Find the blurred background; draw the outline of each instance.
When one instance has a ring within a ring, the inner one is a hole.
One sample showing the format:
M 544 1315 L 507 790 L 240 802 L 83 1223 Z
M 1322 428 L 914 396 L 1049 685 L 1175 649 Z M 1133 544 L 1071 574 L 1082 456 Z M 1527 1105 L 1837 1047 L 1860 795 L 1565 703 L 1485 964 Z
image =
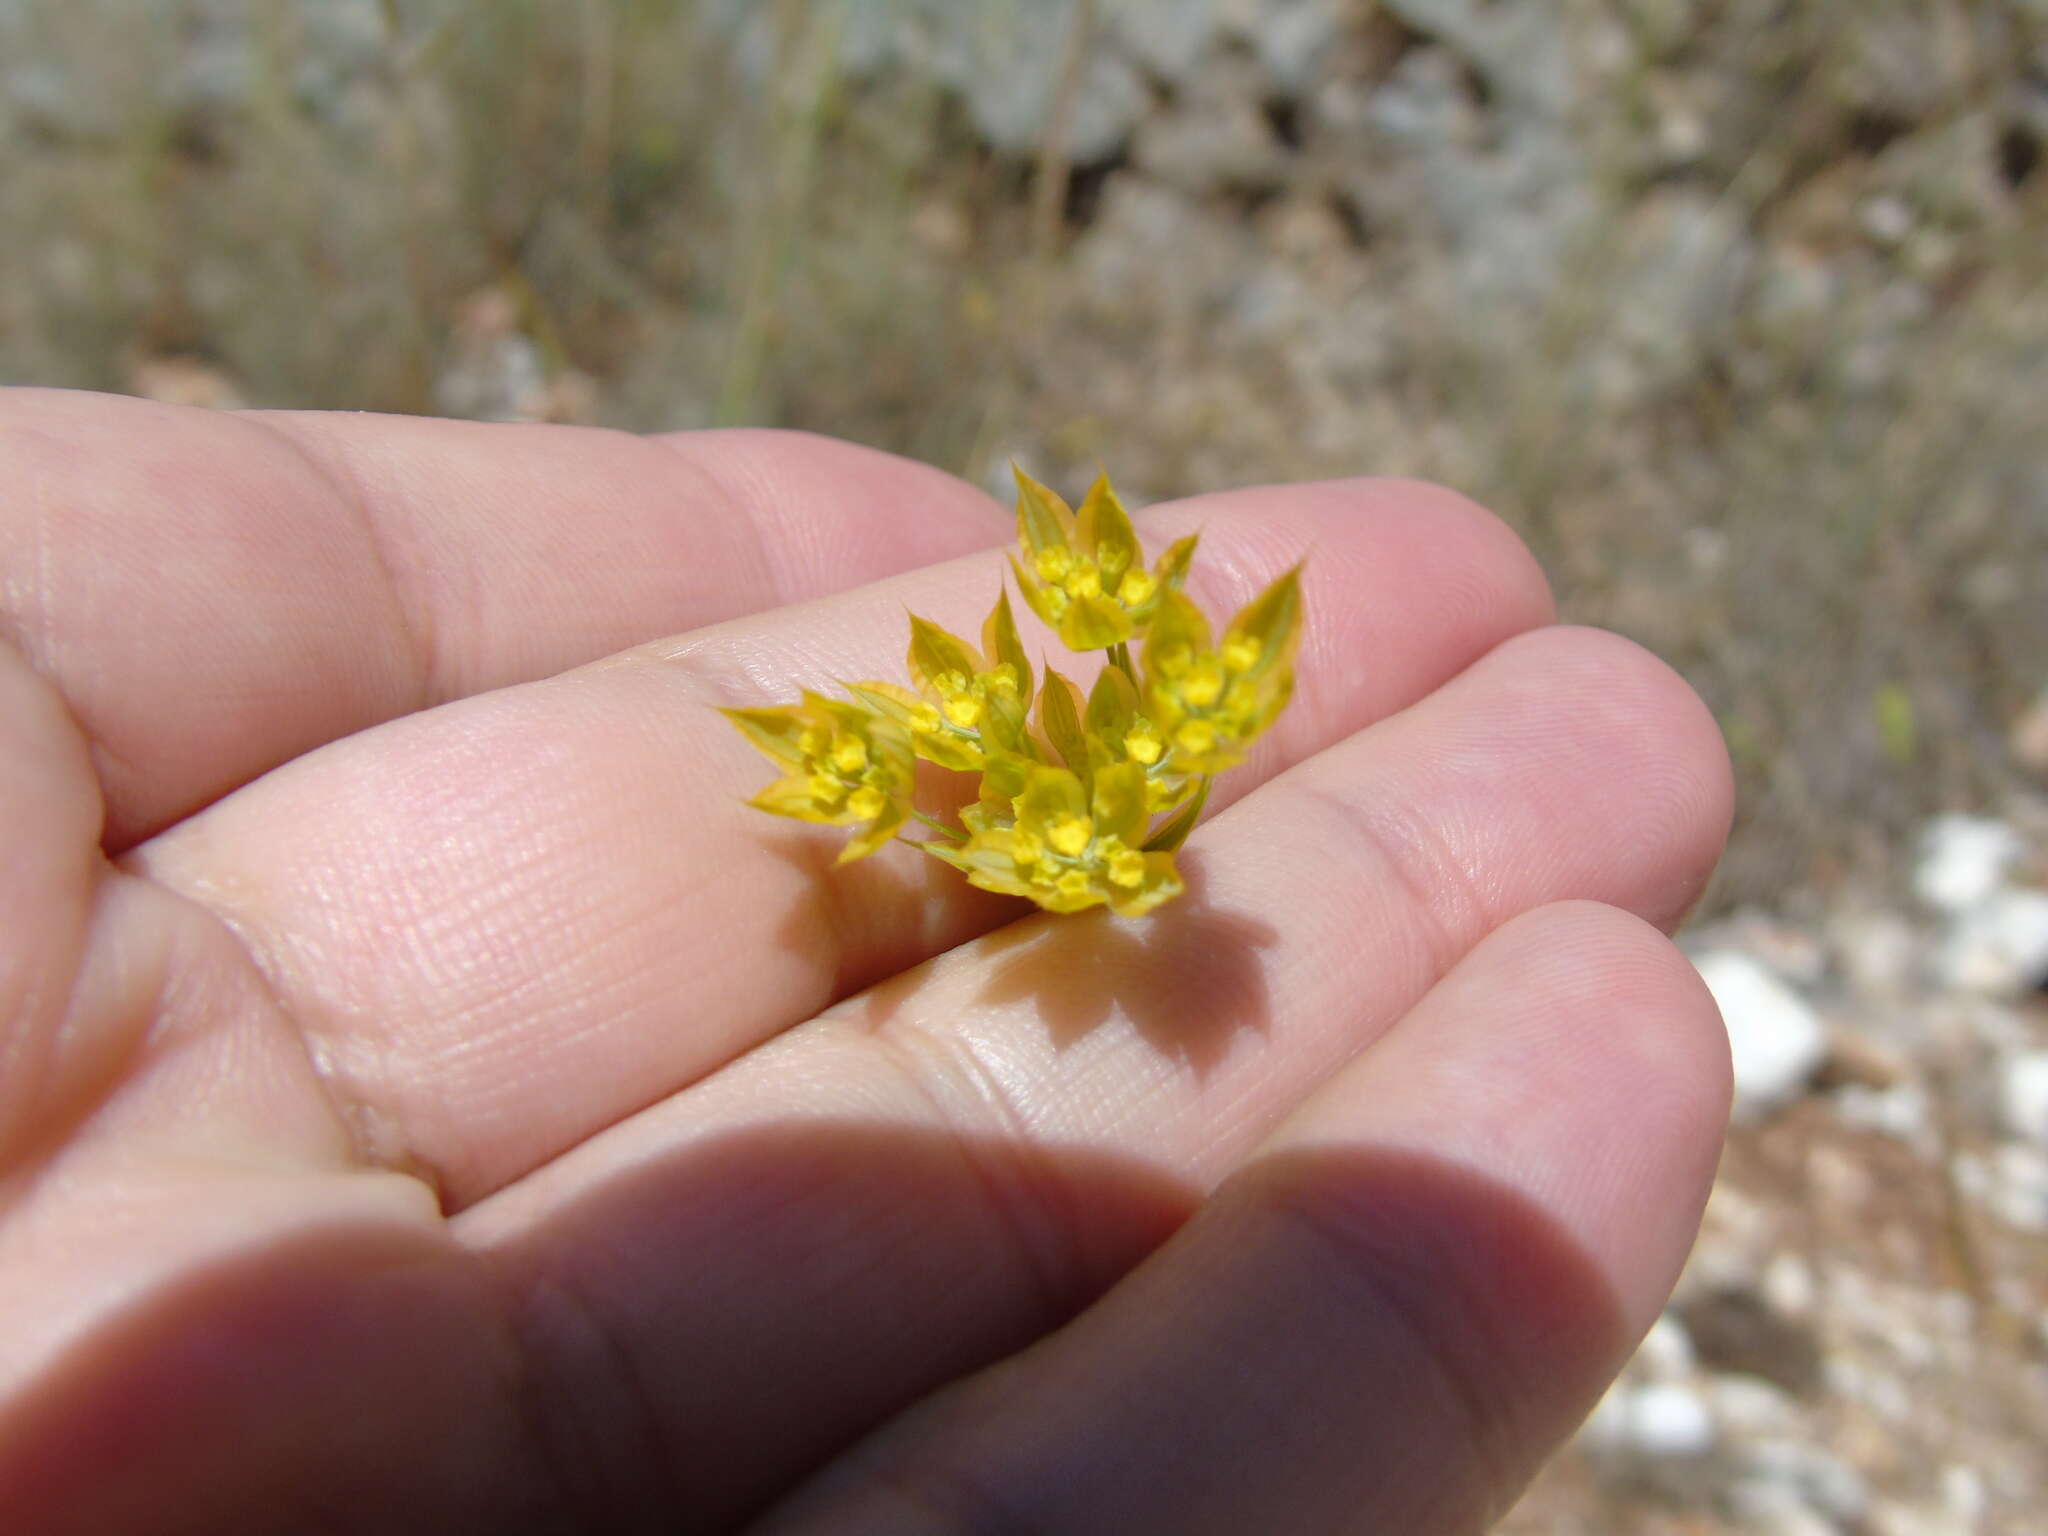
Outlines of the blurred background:
M 999 490 L 1011 457 L 1073 491 L 1104 464 L 1134 502 L 1257 481 L 1375 472 L 1440 478 L 1507 516 L 1546 562 L 1568 617 L 1621 629 L 1679 665 L 1719 715 L 1742 783 L 1733 850 L 1690 942 L 1749 1058 L 1741 1125 L 1681 1299 L 1616 1395 L 1505 1528 L 1525 1532 L 2047 1532 L 2048 1018 L 2048 166 L 2048 0 L 0 0 L 0 382 L 75 385 L 200 404 L 340 407 L 663 428 L 739 423 L 809 427 L 921 457 Z

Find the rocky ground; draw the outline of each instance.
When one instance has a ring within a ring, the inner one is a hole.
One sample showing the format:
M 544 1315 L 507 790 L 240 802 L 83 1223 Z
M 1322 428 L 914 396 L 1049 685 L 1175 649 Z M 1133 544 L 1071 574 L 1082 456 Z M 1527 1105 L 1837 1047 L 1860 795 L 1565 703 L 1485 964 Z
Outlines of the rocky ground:
M 2048 1020 L 2048 800 L 2034 800 L 2008 820 L 1951 816 L 1929 825 L 1922 840 L 1911 909 L 1845 905 L 1813 925 L 1744 912 L 1694 931 L 1687 944 L 1725 1012 L 1736 1054 L 1737 1120 L 1698 1244 L 1672 1305 L 1582 1433 L 1501 1529 L 1515 1536 L 1700 1536 L 1721 1531 L 1793 1536 L 1961 1536 L 2048 1532 Z

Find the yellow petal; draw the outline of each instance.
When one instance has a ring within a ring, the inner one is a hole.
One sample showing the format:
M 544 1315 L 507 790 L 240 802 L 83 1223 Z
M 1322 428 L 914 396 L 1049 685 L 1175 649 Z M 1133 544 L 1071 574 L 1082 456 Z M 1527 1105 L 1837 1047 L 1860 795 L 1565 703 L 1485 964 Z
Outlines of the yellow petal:
M 1136 609 L 1142 608 L 1155 597 L 1159 589 L 1157 578 L 1140 568 L 1134 567 L 1123 575 L 1116 591 L 1117 600 L 1127 608 Z
M 1164 752 L 1164 744 L 1154 726 L 1141 718 L 1122 736 L 1123 753 L 1131 760 L 1148 768 L 1159 762 Z
M 1188 704 L 1198 708 L 1206 708 L 1216 704 L 1222 695 L 1225 682 L 1224 668 L 1220 660 L 1214 656 L 1206 655 L 1198 658 L 1188 672 L 1177 684 L 1180 695 Z
M 1093 837 L 1093 826 L 1088 818 L 1068 815 L 1054 818 L 1046 827 L 1045 838 L 1058 853 L 1068 858 L 1078 858 L 1086 851 Z

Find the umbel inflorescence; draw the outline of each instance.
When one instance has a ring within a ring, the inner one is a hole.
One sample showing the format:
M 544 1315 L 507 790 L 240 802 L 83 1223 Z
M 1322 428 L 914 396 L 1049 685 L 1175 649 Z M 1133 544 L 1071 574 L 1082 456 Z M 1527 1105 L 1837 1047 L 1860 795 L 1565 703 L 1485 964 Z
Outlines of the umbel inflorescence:
M 874 854 L 915 819 L 935 834 L 912 845 L 964 872 L 971 884 L 1066 913 L 1105 903 L 1121 915 L 1141 914 L 1182 892 L 1174 855 L 1199 818 L 1214 776 L 1239 763 L 1289 700 L 1302 621 L 1298 567 L 1281 576 L 1232 619 L 1218 641 L 1205 615 L 1182 590 L 1198 538 L 1178 539 L 1148 568 L 1133 525 L 1106 477 L 1097 480 L 1077 511 L 1019 469 L 1017 518 L 1022 557 L 1011 566 L 1024 601 L 1071 651 L 1107 653 L 1088 695 L 1048 665 L 1039 679 L 1026 656 L 1005 589 L 983 625 L 979 648 L 920 617 L 910 616 L 909 687 L 876 680 L 843 684 L 847 700 L 806 691 L 798 704 L 722 711 L 784 774 L 748 803 L 775 814 L 855 829 L 838 862 Z M 978 792 L 953 827 L 915 807 L 918 760 L 979 776 Z

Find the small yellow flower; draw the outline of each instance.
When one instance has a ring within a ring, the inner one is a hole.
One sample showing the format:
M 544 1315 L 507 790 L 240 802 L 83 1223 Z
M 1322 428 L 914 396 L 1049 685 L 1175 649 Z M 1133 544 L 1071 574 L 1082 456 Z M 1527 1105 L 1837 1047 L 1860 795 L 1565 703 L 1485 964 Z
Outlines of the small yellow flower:
M 1017 515 L 1020 541 L 1029 569 L 1013 557 L 1013 570 L 1026 602 L 1072 651 L 1104 649 L 1128 640 L 1149 621 L 1163 591 L 1180 587 L 1197 544 L 1195 535 L 1174 542 L 1152 571 L 1145 570 L 1141 546 L 1129 517 L 1106 477 L 1099 477 L 1076 513 L 1055 493 L 1016 468 L 1019 496 Z
M 1297 566 L 1275 581 L 1230 622 L 1220 645 L 1213 644 L 1207 620 L 1190 600 L 1175 590 L 1163 595 L 1149 632 L 1144 657 L 1147 711 L 1169 747 L 1162 765 L 1186 774 L 1212 775 L 1243 761 L 1253 740 L 1273 722 L 1292 694 L 1294 653 L 1298 647 L 1303 615 Z
M 1084 717 L 1074 706 L 1076 691 L 1058 673 L 1048 670 L 1046 686 L 1041 696 L 1040 723 L 1045 736 L 1067 765 L 1087 782 L 1091 774 L 1112 763 L 1131 762 L 1145 770 L 1144 795 L 1147 812 L 1155 813 L 1172 809 L 1197 790 L 1195 777 L 1174 767 L 1167 755 L 1167 744 L 1156 724 L 1145 712 L 1136 686 L 1118 665 L 1104 667 L 1087 699 Z
M 986 890 L 1025 896 L 1050 911 L 1070 912 L 1104 904 L 1125 917 L 1141 914 L 1179 894 L 1183 887 L 1171 851 L 1144 851 L 1148 820 L 1142 766 L 1126 761 L 1096 771 L 1091 789 L 1068 768 L 1032 766 L 1006 817 L 983 817 L 964 847 L 936 841 L 923 844 L 928 853 L 964 871 L 971 883 Z
M 800 704 L 720 711 L 762 752 L 783 769 L 785 776 L 749 800 L 759 809 L 805 821 L 862 828 L 838 856 L 841 864 L 867 856 L 887 843 L 908 818 L 915 766 L 909 736 L 900 723 L 859 703 L 842 702 L 806 690 Z
M 985 769 L 992 753 L 1028 751 L 1025 724 L 1034 689 L 1033 675 L 1005 591 L 984 623 L 981 651 L 927 619 L 912 615 L 908 664 L 918 692 L 877 680 L 846 685 L 856 698 L 907 728 L 916 755 L 944 767 L 959 770 Z

